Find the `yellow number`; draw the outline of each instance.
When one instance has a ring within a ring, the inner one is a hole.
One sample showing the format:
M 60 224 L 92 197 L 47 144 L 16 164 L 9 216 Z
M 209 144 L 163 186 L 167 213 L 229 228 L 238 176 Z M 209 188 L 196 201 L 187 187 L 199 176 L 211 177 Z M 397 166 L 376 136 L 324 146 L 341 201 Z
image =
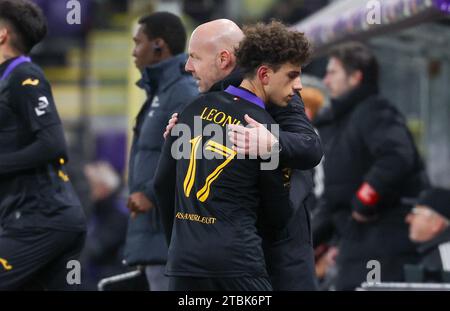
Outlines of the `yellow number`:
M 196 170 L 196 156 L 197 150 L 200 144 L 201 138 L 201 136 L 196 136 L 198 137 L 193 138 L 190 142 L 192 145 L 188 170 L 184 181 L 184 190 L 186 197 L 189 197 L 191 189 L 192 189 L 194 183 Z
M 213 171 L 206 179 L 205 185 L 197 192 L 197 197 L 200 202 L 204 202 L 208 198 L 210 191 L 211 184 L 216 180 L 223 170 L 231 161 L 236 155 L 236 151 L 235 151 L 215 142 L 210 140 L 207 144 L 206 150 L 210 150 L 211 151 L 225 156 L 226 160 Z
M 211 185 L 219 176 L 222 172 L 225 167 L 233 160 L 237 153 L 237 152 L 213 141 L 209 140 L 206 145 L 206 150 L 208 150 L 221 155 L 227 159 L 223 163 L 218 166 L 211 174 L 207 176 L 204 186 L 198 191 L 196 195 L 197 199 L 201 202 L 205 202 L 209 196 L 210 192 Z M 191 156 L 189 165 L 187 173 L 184 182 L 184 189 L 186 197 L 189 197 L 192 188 L 194 183 L 195 178 L 196 166 L 196 161 L 195 156 L 201 140 L 201 136 L 198 136 L 190 141 L 192 145 Z

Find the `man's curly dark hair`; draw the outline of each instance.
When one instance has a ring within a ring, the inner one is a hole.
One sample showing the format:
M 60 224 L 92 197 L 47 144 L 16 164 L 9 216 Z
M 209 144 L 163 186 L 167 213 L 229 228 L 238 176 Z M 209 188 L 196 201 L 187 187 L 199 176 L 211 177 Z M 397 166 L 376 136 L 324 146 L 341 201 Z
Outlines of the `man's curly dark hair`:
M 12 36 L 11 45 L 21 53 L 28 54 L 37 43 L 41 42 L 47 33 L 47 24 L 46 19 L 41 9 L 34 3 L 28 0 L 0 0 L 0 23 L 5 23 L 10 28 L 14 35 Z
M 289 30 L 285 25 L 277 21 L 273 21 L 267 24 L 259 23 L 255 25 L 245 26 L 243 30 L 245 37 L 241 42 L 235 53 L 238 65 L 241 69 L 246 77 L 252 77 L 256 73 L 256 69 L 263 64 L 269 65 L 276 72 L 284 63 L 291 63 L 297 65 L 304 65 L 309 59 L 312 53 L 312 49 L 310 43 L 303 33 L 296 31 Z

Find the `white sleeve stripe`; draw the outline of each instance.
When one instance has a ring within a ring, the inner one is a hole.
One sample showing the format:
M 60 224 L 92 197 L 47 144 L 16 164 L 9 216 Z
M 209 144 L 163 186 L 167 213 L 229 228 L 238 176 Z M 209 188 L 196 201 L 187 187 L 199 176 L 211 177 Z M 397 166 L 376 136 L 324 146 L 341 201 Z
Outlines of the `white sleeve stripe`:
M 450 242 L 448 242 L 439 245 L 439 250 L 443 268 L 444 271 L 449 271 L 450 273 Z
M 450 243 L 447 243 L 443 245 L 443 255 L 442 260 L 443 258 L 443 263 L 444 271 L 450 271 Z

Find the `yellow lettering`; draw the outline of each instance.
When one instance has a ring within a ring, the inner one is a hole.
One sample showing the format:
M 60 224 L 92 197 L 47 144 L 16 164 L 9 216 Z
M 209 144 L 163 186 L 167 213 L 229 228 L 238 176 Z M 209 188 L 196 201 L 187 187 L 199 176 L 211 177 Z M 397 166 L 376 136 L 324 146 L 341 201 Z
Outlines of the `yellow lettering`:
M 210 109 L 209 107 L 205 107 L 202 112 L 200 116 L 201 119 L 204 120 L 211 121 L 216 124 L 220 125 L 224 128 L 226 124 L 236 124 L 238 125 L 242 122 L 225 113 L 216 109 Z
M 205 107 L 200 117 L 201 119 L 205 119 L 204 115 L 205 113 L 208 109 L 208 107 Z
M 216 222 L 216 218 L 212 217 L 206 217 L 195 214 L 193 214 L 177 212 L 176 216 L 174 216 L 178 219 L 193 221 L 198 222 L 205 224 L 213 224 Z
M 206 120 L 211 121 L 212 121 L 212 118 L 217 111 L 217 109 L 211 109 L 211 110 L 206 118 Z
M 217 113 L 214 117 L 214 123 L 219 124 L 223 126 L 225 124 L 222 124 L 226 117 L 225 113 L 221 112 Z M 219 115 L 220 117 L 221 115 L 221 119 L 219 120 L 217 120 Z
M 228 115 L 224 123 L 225 124 L 232 124 L 233 123 L 232 118 L 232 117 Z

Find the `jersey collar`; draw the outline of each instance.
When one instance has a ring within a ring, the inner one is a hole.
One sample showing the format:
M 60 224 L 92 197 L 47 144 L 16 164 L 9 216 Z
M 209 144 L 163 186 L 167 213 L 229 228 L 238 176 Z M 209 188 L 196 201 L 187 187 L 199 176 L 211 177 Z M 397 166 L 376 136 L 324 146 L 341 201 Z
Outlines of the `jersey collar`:
M 31 62 L 31 59 L 28 57 L 24 56 L 20 56 L 10 62 L 7 66 L 5 70 L 0 78 L 0 80 L 2 80 L 6 79 L 9 74 L 18 66 L 23 63 L 27 62 Z
M 226 92 L 230 94 L 239 97 L 252 103 L 262 108 L 263 109 L 265 109 L 265 105 L 262 99 L 257 96 L 249 91 L 246 90 L 242 88 L 238 88 L 231 85 L 225 89 L 225 93 Z

